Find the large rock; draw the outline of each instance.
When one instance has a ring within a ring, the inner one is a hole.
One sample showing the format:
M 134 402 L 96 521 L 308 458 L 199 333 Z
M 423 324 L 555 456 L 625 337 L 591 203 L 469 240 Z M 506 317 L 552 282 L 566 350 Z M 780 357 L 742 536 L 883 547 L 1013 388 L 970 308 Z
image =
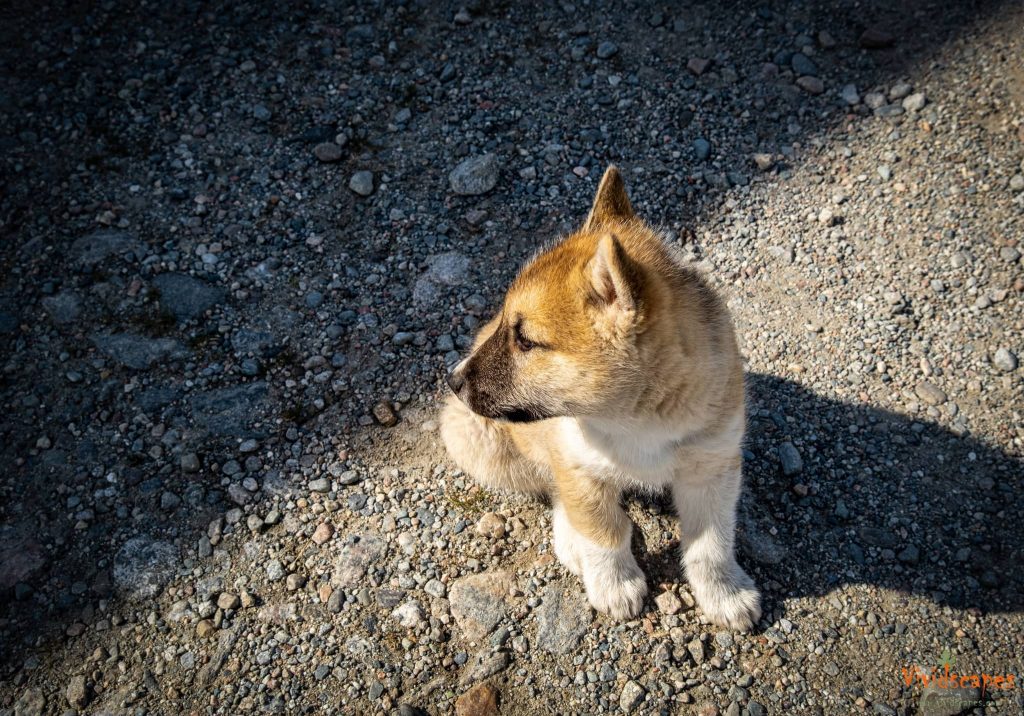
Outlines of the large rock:
M 174 386 L 170 384 L 156 385 L 133 393 L 135 405 L 139 407 L 143 412 L 149 413 L 153 413 L 165 407 L 178 398 L 179 394 L 179 390 Z
M 427 259 L 428 267 L 426 274 L 432 281 L 447 286 L 456 286 L 463 285 L 468 279 L 468 271 L 470 264 L 469 258 L 459 252 L 447 252 L 432 256 Z
M 466 576 L 455 581 L 449 591 L 449 601 L 452 614 L 457 624 L 468 640 L 480 641 L 506 616 L 508 609 L 507 598 L 512 581 L 509 572 L 488 572 Z
M 206 391 L 198 394 L 191 401 L 192 417 L 196 426 L 211 435 L 222 437 L 257 438 L 265 436 L 265 431 L 260 426 L 261 421 L 268 416 L 270 408 L 268 385 L 264 382 L 255 382 L 237 386 Z
M 81 313 L 81 300 L 77 293 L 69 291 L 63 291 L 53 296 L 49 296 L 42 299 L 42 305 L 55 323 L 60 324 L 69 324 L 78 319 Z
M 188 350 L 179 342 L 170 338 L 151 338 L 131 333 L 121 333 L 117 334 L 94 334 L 90 339 L 100 351 L 116 362 L 126 367 L 143 371 L 159 361 L 183 359 L 190 355 Z
M 41 544 L 24 531 L 8 526 L 0 527 L 0 593 L 5 592 L 20 582 L 24 582 L 45 565 L 46 559 Z
M 919 716 L 955 716 L 972 710 L 976 706 L 980 704 L 981 698 L 980 689 L 971 687 L 959 688 L 943 688 L 932 682 L 922 689 L 919 701 Z M 931 672 L 919 667 L 926 674 Z
M 78 239 L 71 245 L 70 252 L 76 263 L 82 268 L 91 268 L 111 257 L 125 255 L 130 253 L 140 258 L 144 247 L 135 236 L 122 230 L 106 228 L 98 230 Z
M 628 680 L 624 686 L 620 694 L 619 701 L 619 705 L 622 711 L 626 713 L 632 713 L 643 700 L 646 694 L 645 689 L 633 680 Z
M 489 645 L 475 655 L 467 666 L 460 680 L 461 684 L 466 685 L 486 679 L 502 671 L 510 666 L 512 660 L 510 654 L 504 650 L 492 651 Z
M 153 278 L 153 284 L 159 292 L 161 307 L 173 315 L 180 323 L 198 317 L 225 299 L 226 294 L 224 290 L 187 274 L 175 273 L 164 273 Z
M 416 629 L 424 626 L 427 622 L 426 616 L 421 605 L 418 601 L 411 599 L 396 607 L 392 612 L 391 616 L 397 621 L 400 626 L 410 629 Z
M 896 535 L 890 531 L 882 528 L 871 526 L 861 526 L 858 531 L 861 541 L 870 546 L 881 548 L 887 548 L 891 549 L 896 547 L 899 541 Z
M 42 716 L 46 707 L 46 699 L 41 689 L 34 687 L 29 688 L 22 692 L 18 699 L 14 704 L 14 716 Z
M 231 344 L 236 356 L 242 357 L 248 355 L 263 358 L 269 358 L 279 353 L 282 347 L 279 341 L 271 331 L 246 328 L 240 328 L 231 335 Z
M 493 189 L 498 180 L 499 170 L 499 163 L 495 154 L 485 154 L 465 159 L 449 173 L 449 180 L 452 191 L 456 194 L 469 196 L 485 194 Z
M 943 404 L 947 401 L 947 394 L 936 385 L 928 381 L 921 381 L 916 385 L 915 390 L 916 396 L 929 405 L 936 406 Z
M 489 684 L 480 684 L 467 691 L 456 700 L 455 709 L 456 716 L 496 716 L 498 712 L 498 702 L 499 692 L 495 687 Z
M 868 49 L 881 49 L 888 48 L 895 44 L 895 36 L 887 30 L 879 27 L 868 27 L 861 35 L 859 39 L 861 47 Z
M 88 692 L 86 680 L 83 675 L 75 675 L 69 682 L 65 690 L 65 697 L 69 705 L 75 708 L 83 708 L 88 702 Z
M 380 537 L 370 534 L 364 535 L 351 535 L 336 559 L 331 582 L 333 587 L 348 588 L 360 585 L 362 580 L 370 566 L 383 556 L 385 549 L 385 543 Z
M 812 60 L 802 53 L 797 52 L 791 57 L 791 65 L 794 71 L 797 75 L 818 76 L 818 69 Z
M 825 89 L 823 81 L 816 77 L 808 76 L 801 76 L 796 81 L 797 86 L 812 95 L 819 95 L 823 93 Z
M 207 663 L 200 669 L 198 680 L 201 685 L 209 685 L 217 676 L 220 671 L 227 662 L 239 637 L 235 630 L 225 630 L 220 632 L 218 639 L 218 646 L 216 651 Z
M 792 443 L 787 441 L 779 445 L 778 449 L 778 453 L 783 473 L 786 477 L 794 476 L 802 472 L 803 468 L 803 464 L 801 456 L 798 450 Z
M 413 292 L 413 298 L 415 302 L 424 305 L 430 305 L 436 303 L 442 295 L 443 287 L 463 285 L 468 282 L 470 261 L 465 255 L 457 252 L 447 252 L 432 256 L 427 259 L 428 268 L 417 280 Z
M 550 585 L 545 592 L 542 604 L 536 611 L 538 624 L 536 643 L 541 649 L 556 654 L 565 654 L 575 649 L 591 623 L 591 609 L 581 590 L 568 593 L 557 585 Z
M 372 172 L 367 170 L 362 170 L 354 173 L 350 179 L 349 186 L 350 190 L 361 196 L 368 197 L 374 192 L 374 176 Z
M 127 597 L 135 599 L 147 599 L 156 596 L 174 575 L 178 565 L 178 551 L 172 544 L 143 535 L 128 540 L 114 556 L 113 575 L 115 584 Z
M 257 612 L 257 619 L 263 622 L 279 625 L 284 625 L 298 618 L 298 610 L 297 605 L 293 602 L 274 602 L 276 603 L 266 604 L 260 607 Z
M 742 512 L 740 521 L 741 527 L 738 534 L 738 538 L 742 549 L 746 554 L 759 563 L 771 565 L 782 563 L 787 554 L 786 548 L 776 542 L 768 532 L 760 527 L 757 520 Z
M 1017 356 L 1007 348 L 998 348 L 994 354 L 993 359 L 993 365 L 1003 372 L 1012 372 L 1017 369 L 1019 362 Z
M 342 147 L 333 142 L 322 142 L 314 147 L 313 153 L 318 160 L 325 163 L 331 163 L 339 161 L 343 157 Z

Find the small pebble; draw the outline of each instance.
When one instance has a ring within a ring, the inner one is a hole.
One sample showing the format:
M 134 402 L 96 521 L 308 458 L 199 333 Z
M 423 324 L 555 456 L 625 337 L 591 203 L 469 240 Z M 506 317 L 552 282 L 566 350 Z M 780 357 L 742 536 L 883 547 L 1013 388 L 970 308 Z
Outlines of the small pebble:
M 372 172 L 365 170 L 355 172 L 350 179 L 349 184 L 350 190 L 359 195 L 365 197 L 370 196 L 374 190 L 374 176 Z

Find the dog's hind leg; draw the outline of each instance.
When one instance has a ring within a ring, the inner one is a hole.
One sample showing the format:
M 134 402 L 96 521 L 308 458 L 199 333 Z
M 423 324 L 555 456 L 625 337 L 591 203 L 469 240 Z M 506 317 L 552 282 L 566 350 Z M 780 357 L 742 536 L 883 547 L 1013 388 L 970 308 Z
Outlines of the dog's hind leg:
M 509 491 L 538 494 L 546 492 L 550 483 L 539 468 L 524 457 L 516 447 L 502 424 L 475 414 L 455 396 L 450 396 L 441 414 L 441 436 L 449 454 L 463 471 L 470 475 L 482 486 L 498 491 Z

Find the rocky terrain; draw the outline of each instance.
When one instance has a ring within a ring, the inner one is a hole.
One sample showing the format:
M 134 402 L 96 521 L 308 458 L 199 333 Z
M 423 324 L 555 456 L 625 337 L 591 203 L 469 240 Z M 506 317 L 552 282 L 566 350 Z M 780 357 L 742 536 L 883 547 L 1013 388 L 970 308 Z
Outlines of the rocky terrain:
M 1024 663 L 1024 368 L 1024 6 L 1014 2 L 605 3 L 253 2 L 10 2 L 0 9 L 0 505 L 0 714 L 491 713 L 782 714 L 1022 714 L 1024 686 L 924 687 L 917 672 L 1020 677 Z M 749 425 L 739 558 L 763 589 L 765 616 L 750 635 L 707 625 L 678 571 L 678 532 L 665 497 L 631 497 L 635 547 L 653 593 L 637 621 L 617 624 L 590 611 L 578 582 L 553 559 L 545 504 L 478 491 L 442 453 L 435 423 L 443 379 L 526 256 L 583 219 L 600 173 L 611 161 L 623 168 L 637 211 L 666 232 L 730 300 L 749 367 Z

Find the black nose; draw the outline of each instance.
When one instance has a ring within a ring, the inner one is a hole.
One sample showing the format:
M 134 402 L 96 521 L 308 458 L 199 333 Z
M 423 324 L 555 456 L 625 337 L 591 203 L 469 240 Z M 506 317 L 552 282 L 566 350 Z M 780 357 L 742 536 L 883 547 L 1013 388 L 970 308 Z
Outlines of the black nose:
M 461 372 L 453 371 L 448 374 L 446 379 L 449 386 L 454 393 L 459 394 L 465 383 L 465 379 Z

